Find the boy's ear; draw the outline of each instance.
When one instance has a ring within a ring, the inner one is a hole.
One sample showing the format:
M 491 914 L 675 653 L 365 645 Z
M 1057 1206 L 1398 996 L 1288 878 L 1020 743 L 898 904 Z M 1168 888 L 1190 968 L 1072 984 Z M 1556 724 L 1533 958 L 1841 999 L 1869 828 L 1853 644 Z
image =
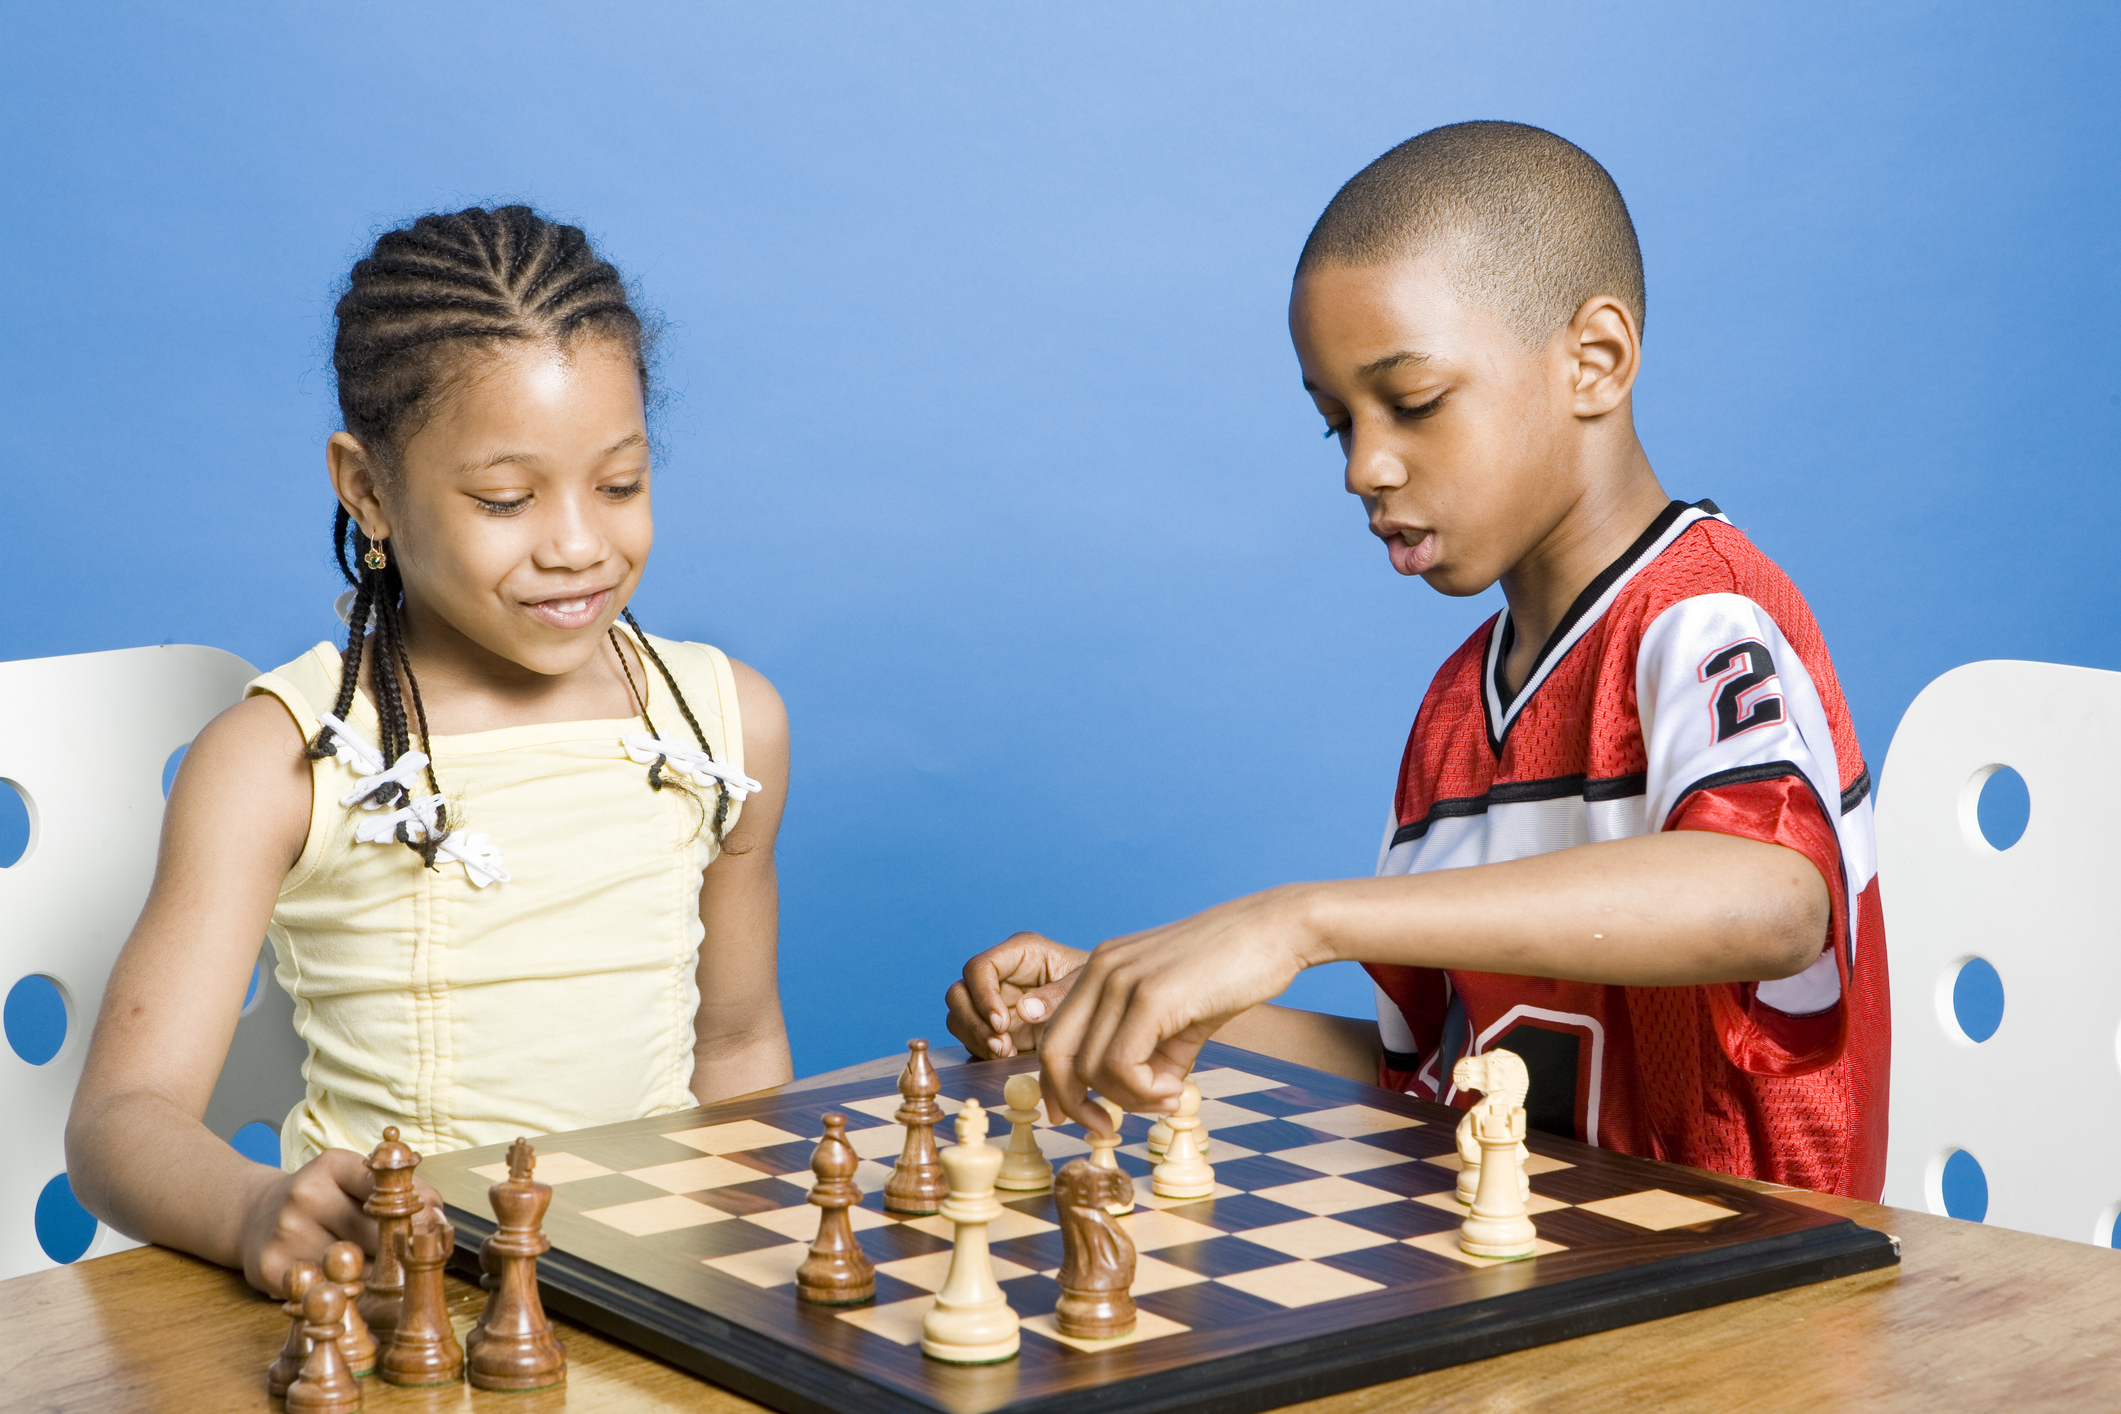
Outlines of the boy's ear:
M 1577 418 L 1599 417 L 1625 404 L 1639 370 L 1640 350 L 1639 335 L 1631 314 L 1620 301 L 1610 296 L 1594 296 L 1583 304 L 1564 331 L 1565 350 L 1573 367 L 1573 410 Z
M 332 433 L 327 443 L 326 452 L 328 474 L 339 500 L 362 531 L 372 542 L 389 539 L 389 517 L 380 496 L 380 480 L 365 447 L 347 431 Z

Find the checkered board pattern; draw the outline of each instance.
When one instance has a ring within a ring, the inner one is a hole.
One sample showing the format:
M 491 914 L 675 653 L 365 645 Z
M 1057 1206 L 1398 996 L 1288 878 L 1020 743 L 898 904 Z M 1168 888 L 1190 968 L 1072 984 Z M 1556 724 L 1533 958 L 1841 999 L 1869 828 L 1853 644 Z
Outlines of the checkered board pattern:
M 1459 1251 L 1454 1112 L 1218 1046 L 1195 1069 L 1217 1185 L 1209 1199 L 1164 1200 L 1151 1192 L 1147 1118 L 1128 1116 L 1117 1161 L 1135 1177 L 1136 1209 L 1118 1220 L 1137 1247 L 1137 1330 L 1116 1341 L 1075 1341 L 1053 1326 L 1063 1246 L 1051 1193 L 1009 1197 L 989 1233 L 996 1278 L 1024 1325 L 1023 1353 L 1006 1366 L 964 1369 L 926 1360 L 917 1350 L 922 1317 L 949 1269 L 953 1233 L 947 1220 L 886 1214 L 881 1194 L 905 1135 L 892 1118 L 901 1101 L 889 1079 L 752 1101 L 539 1140 L 537 1174 L 556 1194 L 544 1228 L 556 1249 L 540 1269 L 558 1309 L 595 1323 L 616 1290 L 639 1288 L 782 1348 L 787 1355 L 883 1387 L 868 1393 L 755 1382 L 717 1351 L 703 1362 L 661 1352 L 781 1408 L 1065 1409 L 1067 1395 L 1240 1354 L 1269 1357 L 1298 1333 L 1392 1322 L 1595 1274 L 1713 1249 L 1789 1226 L 1761 1220 L 1771 1206 L 1826 1223 L 1824 1216 L 1697 1175 L 1535 1135 L 1529 1169 L 1539 1250 L 1531 1260 L 1503 1263 Z M 857 1238 L 878 1270 L 876 1300 L 855 1308 L 824 1308 L 796 1300 L 794 1275 L 818 1226 L 809 1162 L 827 1112 L 846 1116 L 864 1200 L 851 1214 Z M 496 1150 L 431 1159 L 420 1171 L 479 1234 L 486 1186 L 507 1174 Z M 1032 1061 L 944 1068 L 942 1107 L 952 1116 L 968 1097 L 999 1109 L 1004 1078 Z M 1090 1152 L 1079 1126 L 1039 1124 L 1036 1139 L 1056 1167 Z M 989 1142 L 1005 1142 L 1008 1124 L 994 1115 Z

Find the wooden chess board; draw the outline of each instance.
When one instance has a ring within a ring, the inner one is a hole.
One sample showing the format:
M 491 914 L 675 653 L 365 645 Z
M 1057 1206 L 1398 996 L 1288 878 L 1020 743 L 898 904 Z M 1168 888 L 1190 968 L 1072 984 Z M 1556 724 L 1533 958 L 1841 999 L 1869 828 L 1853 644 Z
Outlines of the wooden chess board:
M 1071 1342 L 1053 1329 L 1062 1244 L 1050 1193 L 1008 1199 L 990 1234 L 997 1277 L 1024 1327 L 1021 1356 L 1004 1364 L 960 1368 L 925 1359 L 917 1348 L 921 1318 L 948 1269 L 952 1229 L 944 1219 L 886 1216 L 880 1198 L 904 1133 L 890 1118 L 901 1101 L 889 1078 L 731 1101 L 680 1113 L 537 1139 L 537 1177 L 555 1189 L 538 1278 L 551 1309 L 781 1410 L 964 1414 L 1263 1409 L 1430 1369 L 1895 1263 L 1898 1250 L 1883 1233 L 1694 1172 L 1533 1133 L 1528 1166 L 1539 1253 L 1514 1263 L 1469 1258 L 1456 1249 L 1454 1110 L 1211 1042 L 1195 1068 L 1218 1186 L 1208 1200 L 1163 1200 L 1148 1191 L 1147 1119 L 1128 1117 L 1118 1161 L 1137 1177 L 1137 1210 L 1120 1221 L 1137 1245 L 1138 1331 L 1117 1342 Z M 828 1309 L 796 1300 L 794 1273 L 818 1227 L 809 1164 L 826 1112 L 844 1113 L 860 1165 L 856 1234 L 877 1269 L 877 1298 L 866 1306 Z M 458 1263 L 475 1272 L 477 1243 L 494 1229 L 485 1189 L 507 1171 L 501 1145 L 428 1158 L 418 1173 L 440 1191 L 459 1230 Z M 1007 1075 L 1037 1066 L 1029 1057 L 941 1069 L 943 1108 L 953 1114 L 967 1097 L 998 1110 Z M 1039 1145 L 1057 1165 L 1088 1152 L 1078 1125 L 1040 1126 Z

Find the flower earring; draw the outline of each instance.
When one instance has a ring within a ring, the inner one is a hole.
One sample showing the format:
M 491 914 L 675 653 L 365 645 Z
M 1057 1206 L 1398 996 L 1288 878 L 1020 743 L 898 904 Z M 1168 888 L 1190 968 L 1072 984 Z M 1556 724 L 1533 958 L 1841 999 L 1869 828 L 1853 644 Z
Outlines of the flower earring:
M 362 556 L 362 562 L 370 571 L 381 571 L 388 565 L 388 559 L 379 541 L 371 540 L 370 546 Z

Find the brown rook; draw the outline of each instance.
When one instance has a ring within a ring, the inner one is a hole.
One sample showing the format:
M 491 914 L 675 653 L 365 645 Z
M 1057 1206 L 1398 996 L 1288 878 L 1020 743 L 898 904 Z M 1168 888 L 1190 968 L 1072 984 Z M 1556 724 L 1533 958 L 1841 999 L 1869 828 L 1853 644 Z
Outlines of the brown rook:
M 382 1380 L 400 1386 L 430 1386 L 454 1383 L 464 1377 L 464 1354 L 456 1339 L 448 1317 L 443 1271 L 454 1246 L 454 1229 L 445 1220 L 416 1221 L 411 1230 L 397 1235 L 398 1258 L 406 1274 L 400 1322 L 377 1368 Z

